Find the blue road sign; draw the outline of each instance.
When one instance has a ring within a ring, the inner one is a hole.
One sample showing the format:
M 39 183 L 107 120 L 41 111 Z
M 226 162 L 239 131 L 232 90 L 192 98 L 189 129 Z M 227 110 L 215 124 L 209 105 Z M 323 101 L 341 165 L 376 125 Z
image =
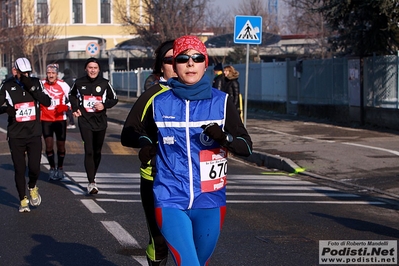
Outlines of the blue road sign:
M 100 51 L 100 45 L 99 47 L 98 43 L 94 42 L 89 42 L 86 47 L 86 51 L 89 55 L 93 56 L 97 55 Z
M 243 44 L 261 44 L 262 40 L 262 16 L 235 16 L 234 33 L 234 43 Z

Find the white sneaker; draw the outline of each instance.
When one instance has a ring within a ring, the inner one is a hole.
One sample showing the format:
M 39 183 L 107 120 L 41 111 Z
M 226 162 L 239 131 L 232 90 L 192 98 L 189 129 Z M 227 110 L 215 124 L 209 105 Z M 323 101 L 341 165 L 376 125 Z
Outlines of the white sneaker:
M 19 212 L 30 212 L 29 203 L 29 201 L 27 197 L 25 195 L 24 199 L 21 200 L 19 208 Z
M 63 169 L 57 169 L 56 177 L 58 181 L 59 180 L 60 180 L 64 178 L 65 176 Z
M 57 178 L 56 174 L 57 174 L 55 169 L 53 167 L 51 170 L 50 168 L 49 175 L 49 180 L 57 180 Z
M 69 125 L 68 124 L 67 129 L 76 129 L 76 126 L 74 125 Z
M 39 206 L 41 203 L 41 197 L 38 191 L 38 187 L 36 186 L 33 188 L 28 188 L 28 189 L 30 193 L 30 204 L 33 206 Z
M 98 189 L 96 185 L 96 183 L 89 183 L 87 190 L 89 194 L 97 194 L 99 190 Z

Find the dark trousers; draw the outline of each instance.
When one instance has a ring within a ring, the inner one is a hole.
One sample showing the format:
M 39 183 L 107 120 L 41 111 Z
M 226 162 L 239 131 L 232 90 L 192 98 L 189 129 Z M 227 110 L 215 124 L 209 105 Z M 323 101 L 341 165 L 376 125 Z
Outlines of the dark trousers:
M 156 222 L 155 213 L 154 203 L 153 188 L 153 181 L 148 180 L 142 177 L 141 176 L 140 185 L 140 192 L 142 204 L 144 210 L 148 228 L 149 234 L 149 246 L 147 249 L 147 256 L 150 260 L 155 261 L 159 261 L 167 258 L 168 254 L 168 248 L 165 240 L 160 231 Z M 148 254 L 149 250 L 154 251 L 154 254 Z
M 99 131 L 93 131 L 89 129 L 83 127 L 79 127 L 82 139 L 84 143 L 85 156 L 84 157 L 84 164 L 87 176 L 89 183 L 95 183 L 95 176 L 97 172 L 101 159 L 101 152 L 105 137 L 106 129 Z
M 71 125 L 75 125 L 74 118 L 71 110 L 69 108 L 67 112 L 66 112 L 68 119 L 68 124 Z
M 40 173 L 40 169 L 41 155 L 42 147 L 41 136 L 26 138 L 9 138 L 8 141 L 15 172 L 15 181 L 20 200 L 22 200 L 26 194 L 26 182 L 25 177 L 26 165 L 26 161 L 25 154 L 27 155 L 28 161 L 28 178 L 29 176 L 28 187 L 30 188 L 34 188 L 39 177 Z

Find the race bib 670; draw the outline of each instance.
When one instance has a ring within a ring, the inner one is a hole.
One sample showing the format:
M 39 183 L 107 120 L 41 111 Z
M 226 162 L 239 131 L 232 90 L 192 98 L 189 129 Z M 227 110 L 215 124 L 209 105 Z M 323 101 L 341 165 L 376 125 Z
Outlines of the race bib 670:
M 200 151 L 200 164 L 201 186 L 201 192 L 210 192 L 219 190 L 226 186 L 227 180 L 226 181 L 227 173 L 227 157 L 228 153 L 226 148 L 215 148 L 217 149 L 204 150 Z

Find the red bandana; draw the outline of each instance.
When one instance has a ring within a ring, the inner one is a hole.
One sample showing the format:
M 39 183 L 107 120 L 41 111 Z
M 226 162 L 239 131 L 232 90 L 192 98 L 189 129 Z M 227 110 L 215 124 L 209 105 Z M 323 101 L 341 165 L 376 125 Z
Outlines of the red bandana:
M 205 55 L 205 67 L 209 66 L 208 65 L 208 56 L 206 48 L 203 42 L 199 40 L 197 36 L 192 36 L 186 35 L 188 36 L 183 36 L 179 38 L 174 41 L 173 50 L 173 58 L 185 51 L 191 49 L 196 50 L 202 54 Z

